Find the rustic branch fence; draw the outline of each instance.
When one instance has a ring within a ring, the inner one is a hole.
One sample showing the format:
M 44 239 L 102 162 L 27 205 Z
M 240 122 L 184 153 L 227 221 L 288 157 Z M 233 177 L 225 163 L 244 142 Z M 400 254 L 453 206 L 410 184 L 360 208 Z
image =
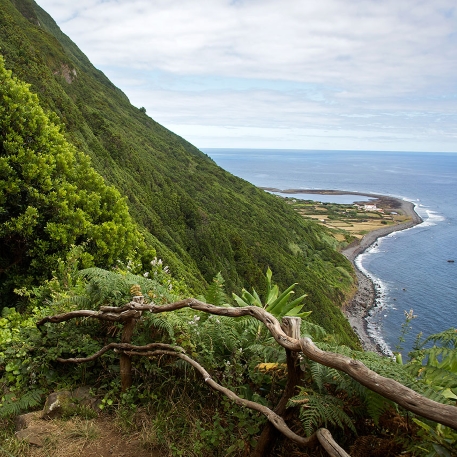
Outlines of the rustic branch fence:
M 329 431 L 322 428 L 308 438 L 299 436 L 288 427 L 284 419 L 287 415 L 287 401 L 292 397 L 294 389 L 302 376 L 296 362 L 299 353 L 303 353 L 309 359 L 344 372 L 369 389 L 400 405 L 411 412 L 457 430 L 457 407 L 436 402 L 423 396 L 392 379 L 384 377 L 369 369 L 361 362 L 340 354 L 319 350 L 309 338 L 300 338 L 300 318 L 284 318 L 282 324 L 272 315 L 261 308 L 255 306 L 237 307 L 219 307 L 191 298 L 164 305 L 145 304 L 143 296 L 137 296 L 129 303 L 121 307 L 101 306 L 99 311 L 81 310 L 45 317 L 36 324 L 40 328 L 46 323 L 57 323 L 83 317 L 123 323 L 121 343 L 110 343 L 93 355 L 83 358 L 56 359 L 63 363 L 81 363 L 94 360 L 109 350 L 114 350 L 120 353 L 121 388 L 125 390 L 132 386 L 131 361 L 132 356 L 141 356 L 152 357 L 160 355 L 166 355 L 179 358 L 191 364 L 203 377 L 205 382 L 213 389 L 224 394 L 235 403 L 260 412 L 265 415 L 269 422 L 261 434 L 253 456 L 267 455 L 275 439 L 276 430 L 297 444 L 306 447 L 314 445 L 318 441 L 331 457 L 349 456 L 333 439 Z M 142 346 L 131 345 L 131 341 L 135 325 L 144 312 L 159 313 L 175 311 L 186 307 L 216 315 L 232 317 L 251 316 L 263 323 L 278 343 L 286 350 L 288 373 L 288 378 L 282 398 L 274 410 L 254 402 L 239 397 L 233 392 L 217 383 L 200 364 L 185 354 L 183 348 L 161 343 L 152 343 Z

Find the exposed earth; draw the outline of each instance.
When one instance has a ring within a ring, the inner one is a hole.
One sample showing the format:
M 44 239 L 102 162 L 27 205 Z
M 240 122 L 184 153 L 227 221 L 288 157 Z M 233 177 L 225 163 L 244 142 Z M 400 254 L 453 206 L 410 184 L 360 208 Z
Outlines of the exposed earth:
M 14 447 L 16 452 L 20 449 L 20 455 L 24 457 L 152 457 L 158 457 L 162 455 L 151 443 L 153 431 L 146 425 L 150 421 L 146 420 L 140 432 L 125 432 L 113 416 L 102 414 L 93 419 L 84 419 L 78 416 L 68 419 L 62 419 L 44 420 L 40 419 L 41 411 L 29 414 L 27 429 L 20 432 L 26 432 Z M 8 443 L 3 443 L 0 447 L 0 456 L 11 456 L 3 447 L 8 448 Z M 11 440 L 18 439 L 12 435 Z

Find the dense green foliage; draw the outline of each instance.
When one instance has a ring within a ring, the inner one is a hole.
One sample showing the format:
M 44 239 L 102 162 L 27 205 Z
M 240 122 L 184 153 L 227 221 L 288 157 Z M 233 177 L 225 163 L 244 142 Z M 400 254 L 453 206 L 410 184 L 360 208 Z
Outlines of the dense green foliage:
M 0 243 L 1 247 L 0 258 L 1 302 L 11 297 L 7 294 L 10 284 L 21 287 L 47 278 L 50 272 L 55 268 L 57 259 L 66 255 L 72 245 L 86 245 L 86 254 L 82 262 L 88 266 L 94 264 L 108 267 L 114 265 L 117 260 L 132 258 L 136 250 L 146 250 L 144 241 L 130 215 L 125 201 L 114 187 L 106 185 L 102 177 L 91 167 L 89 158 L 73 148 L 45 114 L 39 105 L 36 95 L 30 93 L 26 85 L 12 78 L 10 72 L 5 69 L 0 55 Z
M 281 287 L 297 282 L 297 294 L 307 294 L 305 308 L 313 311 L 311 319 L 323 325 L 328 331 L 337 333 L 350 345 L 356 341 L 351 329 L 338 308 L 352 285 L 350 263 L 334 250 L 325 231 L 311 221 L 305 221 L 280 199 L 270 195 L 220 169 L 211 159 L 184 140 L 153 121 L 144 111 L 131 105 L 126 96 L 109 81 L 59 29 L 53 20 L 31 0 L 0 0 L 0 52 L 4 55 L 6 67 L 13 70 L 14 75 L 31 85 L 31 91 L 37 93 L 41 104 L 55 124 L 62 123 L 65 136 L 78 150 L 90 156 L 94 168 L 126 198 L 132 216 L 142 229 L 148 246 L 167 262 L 175 276 L 183 279 L 196 292 L 201 292 L 209 281 L 220 271 L 229 292 L 238 292 L 243 287 L 264 288 L 264 273 L 269 265 Z
M 78 309 L 96 309 L 101 305 L 124 305 L 140 287 L 146 301 L 163 304 L 200 292 L 203 300 L 222 307 L 231 300 L 261 306 L 279 317 L 289 314 L 303 316 L 302 336 L 310 336 L 321 348 L 345 354 L 439 402 L 450 403 L 457 399 L 457 333 L 453 329 L 420 342 L 406 364 L 353 349 L 358 344 L 339 307 L 353 286 L 351 266 L 335 249 L 335 242 L 326 229 L 300 217 L 288 204 L 221 170 L 210 158 L 148 117 L 144 108 L 136 109 L 59 29 L 52 19 L 31 0 L 0 0 L 0 58 L 0 439 L 4 438 L 4 418 L 41 405 L 45 395 L 52 390 L 89 384 L 101 398 L 101 409 L 113 410 L 128 432 L 134 428 L 135 415 L 147 412 L 149 427 L 143 443 L 170 456 L 246 455 L 254 446 L 265 419 L 210 391 L 195 371 L 171 356 L 134 358 L 134 387 L 130 391 L 120 392 L 118 353 L 110 352 L 87 364 L 67 366 L 55 361 L 57 357 L 87 356 L 120 337 L 121 324 L 78 319 L 38 329 L 35 323 L 42 317 Z M 291 403 L 293 428 L 309 435 L 322 426 L 328 426 L 337 440 L 355 456 L 370 455 L 375 445 L 378 455 L 455 455 L 456 431 L 409 416 L 398 407 L 339 372 L 302 358 L 304 377 Z M 179 346 L 211 373 L 211 377 L 241 396 L 273 408 L 281 397 L 285 382 L 285 353 L 264 326 L 249 316 L 233 319 L 183 309 L 168 314 L 145 313 L 137 323 L 132 342 L 139 345 L 156 341 Z M 292 455 L 295 448 L 283 442 L 280 455 Z M 27 455 L 21 450 L 8 448 L 7 455 Z
M 141 289 L 147 302 L 168 303 L 178 298 L 181 285 L 172 278 L 163 262 L 155 259 L 148 270 L 139 275 L 131 273 L 131 265 L 119 266 L 116 272 L 93 268 L 79 271 L 76 264 L 84 250 L 74 247 L 66 262 L 61 262 L 54 278 L 34 290 L 30 297 L 33 310 L 28 317 L 10 308 L 4 308 L 0 322 L 0 383 L 3 393 L 0 399 L 0 419 L 42 403 L 45 392 L 89 384 L 101 399 L 100 409 L 115 413 L 126 431 L 135 431 L 135 417 L 147 413 L 148 423 L 144 444 L 167 456 L 243 456 L 254 446 L 265 421 L 262 416 L 234 404 L 219 394 L 211 392 L 199 374 L 183 362 L 169 356 L 133 358 L 134 387 L 125 393 L 120 391 L 118 354 L 107 351 L 100 359 L 79 365 L 57 363 L 55 358 L 82 357 L 91 355 L 110 342 L 119 341 L 121 326 L 116 323 L 101 323 L 93 319 L 80 318 L 58 324 L 47 323 L 40 333 L 35 324 L 39 318 L 69 310 L 97 307 L 104 304 L 122 305 Z M 409 450 L 411 455 L 453 455 L 456 439 L 455 431 L 428 421 L 413 419 L 396 405 L 359 384 L 345 374 L 302 357 L 301 364 L 304 374 L 298 394 L 288 402 L 295 413 L 292 420 L 294 431 L 309 435 L 322 426 L 328 427 L 337 441 L 355 456 L 370 455 L 374 448 L 380 455 L 395 456 Z M 137 345 L 160 342 L 178 346 L 207 369 L 213 379 L 242 397 L 273 408 L 281 396 L 285 382 L 285 353 L 264 326 L 250 316 L 235 318 L 211 315 L 185 308 L 177 311 L 157 314 L 145 313 L 136 326 L 132 342 Z M 450 404 L 448 386 L 455 386 L 455 351 L 457 335 L 454 329 L 427 339 L 435 344 L 427 349 L 422 346 L 405 365 L 373 353 L 358 352 L 336 343 L 334 337 L 305 319 L 301 327 L 302 336 L 310 336 L 322 349 L 341 353 L 361 361 L 379 374 L 392 378 L 437 401 Z M 203 299 L 223 307 L 227 297 L 223 280 L 219 274 L 208 288 Z M 437 362 L 447 374 L 442 383 L 435 383 L 434 368 Z M 276 455 L 290 455 L 295 446 L 283 441 Z M 440 361 L 440 354 L 449 353 L 449 361 Z M 44 306 L 42 296 L 54 298 Z

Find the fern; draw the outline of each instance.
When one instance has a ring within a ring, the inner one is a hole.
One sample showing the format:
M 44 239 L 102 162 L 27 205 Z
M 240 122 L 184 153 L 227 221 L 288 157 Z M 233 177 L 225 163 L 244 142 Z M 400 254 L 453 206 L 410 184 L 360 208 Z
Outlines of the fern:
M 54 302 L 53 305 L 61 307 L 67 310 L 72 308 L 83 309 L 87 309 L 91 307 L 92 303 L 88 296 L 76 295 L 75 296 L 67 297 L 61 300 Z
M 37 406 L 41 403 L 41 399 L 44 391 L 40 389 L 32 389 L 27 392 L 19 398 L 17 398 L 12 393 L 5 395 L 3 402 L 0 405 L 0 417 L 3 418 L 20 414 L 22 411 L 27 410 L 33 408 Z
M 141 322 L 141 325 L 147 326 L 150 328 L 154 328 L 159 330 L 167 334 L 169 338 L 174 339 L 175 334 L 173 326 L 169 321 L 166 316 L 159 316 L 151 313 L 146 314 Z
M 457 334 L 456 330 L 452 328 L 443 332 L 433 335 L 424 340 L 419 346 L 417 350 L 410 353 L 410 362 L 406 365 L 410 372 L 415 375 L 426 384 L 434 391 L 439 392 L 447 398 L 457 399 Z M 433 347 L 425 348 L 428 343 L 433 343 Z
M 315 342 L 320 341 L 328 334 L 323 327 L 308 320 L 302 320 L 300 330 L 302 338 L 309 337 Z
M 373 420 L 376 425 L 379 425 L 379 420 L 383 413 L 389 409 L 390 407 L 394 405 L 394 402 L 390 401 L 377 393 L 365 388 L 364 398 L 367 411 L 370 416 Z
M 130 290 L 132 286 L 139 285 L 144 295 L 152 301 L 157 297 L 166 301 L 173 301 L 174 295 L 164 286 L 157 281 L 143 276 L 130 273 L 123 274 L 95 267 L 86 269 L 80 271 L 79 275 L 86 279 L 88 282 L 86 289 L 86 295 L 93 307 L 97 307 L 101 305 L 108 304 L 119 306 L 124 304 L 131 299 Z
M 290 399 L 287 406 L 300 406 L 300 411 L 299 416 L 304 428 L 306 434 L 309 436 L 317 429 L 321 427 L 327 427 L 329 423 L 333 426 L 337 426 L 343 429 L 347 427 L 356 433 L 355 427 L 350 417 L 344 411 L 344 402 L 338 398 L 331 395 L 321 394 L 315 392 L 310 389 L 301 388 L 300 394 Z
M 337 386 L 342 387 L 343 378 L 348 376 L 337 370 L 320 364 L 316 362 L 310 361 L 309 365 L 309 369 L 312 376 L 313 381 L 317 387 L 320 393 L 324 393 L 324 384 L 332 384 Z
M 393 379 L 423 395 L 435 401 L 443 403 L 449 403 L 449 400 L 440 392 L 434 389 L 421 379 L 413 375 L 408 367 L 397 363 L 393 360 L 389 358 L 380 356 L 374 353 L 354 351 L 344 346 L 332 346 L 326 343 L 319 343 L 318 346 L 322 349 L 346 355 L 347 356 L 359 360 L 369 368 L 382 376 Z M 367 412 L 373 420 L 377 423 L 382 413 L 388 409 L 393 403 L 363 386 L 344 373 L 326 367 L 322 367 L 314 362 L 309 361 L 310 372 L 313 378 L 313 381 L 321 393 L 327 388 L 333 386 L 336 391 L 343 391 L 350 397 L 357 397 L 364 404 Z
M 113 272 L 95 267 L 79 271 L 79 275 L 88 280 L 88 285 L 86 291 L 91 302 L 96 306 L 102 305 L 110 301 L 118 302 L 120 298 L 125 300 L 126 296 L 132 284 L 128 284 L 125 280 L 125 277 Z
M 224 290 L 225 281 L 220 272 L 213 278 L 212 283 L 208 287 L 204 295 L 205 296 L 197 297 L 205 302 L 212 304 L 216 306 L 221 306 L 228 302 L 228 297 Z
M 430 342 L 433 342 L 435 345 L 439 343 L 440 347 L 446 347 L 452 349 L 457 349 L 457 331 L 454 327 L 444 331 L 436 334 L 431 335 L 424 340 L 421 346 L 423 347 Z

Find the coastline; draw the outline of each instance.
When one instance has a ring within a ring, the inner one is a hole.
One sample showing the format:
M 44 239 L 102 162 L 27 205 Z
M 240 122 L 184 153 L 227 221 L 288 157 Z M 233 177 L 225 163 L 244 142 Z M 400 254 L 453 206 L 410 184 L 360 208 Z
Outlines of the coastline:
M 378 200 L 380 204 L 384 204 L 401 212 L 408 217 L 408 221 L 380 228 L 369 232 L 360 239 L 355 241 L 340 252 L 352 263 L 357 279 L 357 290 L 353 297 L 349 300 L 344 312 L 351 326 L 358 337 L 364 350 L 369 351 L 376 352 L 382 355 L 387 355 L 380 345 L 373 340 L 368 333 L 366 318 L 371 308 L 375 307 L 376 293 L 372 280 L 363 273 L 358 267 L 355 261 L 358 256 L 364 252 L 379 239 L 397 231 L 401 231 L 415 226 L 423 222 L 422 218 L 415 212 L 415 205 L 411 202 L 394 197 L 377 194 L 364 193 L 349 191 L 332 190 L 298 189 L 279 190 L 279 189 L 264 188 L 264 190 L 283 193 L 299 193 L 329 195 L 357 195 Z
M 376 352 L 382 355 L 387 355 L 383 349 L 368 334 L 366 318 L 370 309 L 375 306 L 376 292 L 372 280 L 363 273 L 360 270 L 355 262 L 357 256 L 364 252 L 380 238 L 397 231 L 401 231 L 415 226 L 423 222 L 419 215 L 415 211 L 413 203 L 406 201 L 396 199 L 401 206 L 401 210 L 411 219 L 410 221 L 372 231 L 367 234 L 361 239 L 345 248 L 341 252 L 352 264 L 356 274 L 358 287 L 357 291 L 346 307 L 345 313 L 348 320 L 359 339 L 364 350 Z

